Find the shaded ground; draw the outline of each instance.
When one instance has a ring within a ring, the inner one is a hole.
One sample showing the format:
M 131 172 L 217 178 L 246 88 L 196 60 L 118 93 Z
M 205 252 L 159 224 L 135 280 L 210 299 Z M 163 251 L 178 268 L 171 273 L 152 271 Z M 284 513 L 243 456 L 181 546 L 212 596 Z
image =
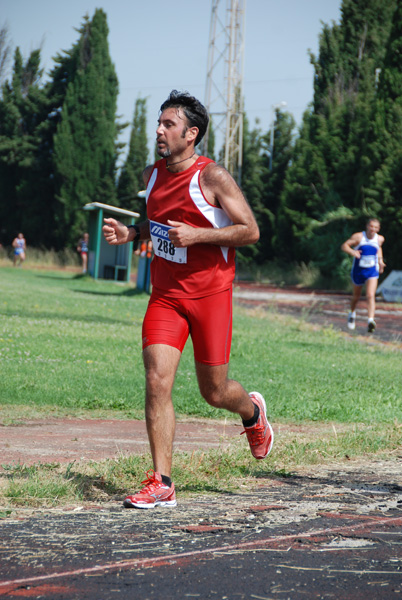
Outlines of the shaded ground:
M 302 470 L 290 477 L 274 476 L 269 472 L 258 480 L 255 488 L 224 494 L 218 491 L 191 499 L 178 497 L 178 508 L 146 511 L 126 510 L 117 502 L 68 507 L 64 510 L 21 510 L 9 519 L 0 520 L 0 596 L 7 598 L 45 598 L 53 600 L 114 598 L 119 597 L 166 600 L 171 598 L 293 600 L 324 598 L 360 600 L 402 598 L 402 452 L 393 461 L 363 460 Z M 92 420 L 54 420 L 26 422 L 18 427 L 0 427 L 0 462 L 69 462 L 73 460 L 96 460 L 148 449 L 144 422 Z M 238 303 L 301 316 L 308 321 L 334 327 L 359 338 L 363 343 L 387 343 L 401 349 L 402 306 L 378 303 L 377 318 L 378 329 L 372 337 L 365 330 L 366 317 L 362 303 L 356 332 L 350 333 L 345 326 L 350 297 L 339 294 L 321 294 L 242 285 L 237 287 L 235 296 Z M 242 429 L 238 424 L 197 420 L 178 423 L 176 448 L 184 450 L 234 442 Z M 292 429 L 282 426 L 281 434 L 292 435 Z

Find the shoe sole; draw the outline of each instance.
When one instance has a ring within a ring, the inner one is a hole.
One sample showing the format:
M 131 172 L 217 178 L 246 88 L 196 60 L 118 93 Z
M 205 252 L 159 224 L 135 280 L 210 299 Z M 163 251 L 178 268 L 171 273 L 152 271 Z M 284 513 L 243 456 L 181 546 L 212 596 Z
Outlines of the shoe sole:
M 137 504 L 132 502 L 128 500 L 124 500 L 123 505 L 126 508 L 150 509 L 157 507 L 158 506 L 169 508 L 172 508 L 177 506 L 177 502 L 176 500 L 168 501 L 157 501 L 154 503 L 147 504 L 143 503 L 139 503 Z
M 259 460 L 265 459 L 268 456 L 272 449 L 274 440 L 274 433 L 270 423 L 269 422 L 267 418 L 266 411 L 266 403 L 264 397 L 258 392 L 252 392 L 248 395 L 251 396 L 256 396 L 261 403 L 263 408 L 264 413 L 267 423 L 267 425 L 271 435 L 271 441 L 267 451 L 265 455 L 260 457 L 253 457 Z

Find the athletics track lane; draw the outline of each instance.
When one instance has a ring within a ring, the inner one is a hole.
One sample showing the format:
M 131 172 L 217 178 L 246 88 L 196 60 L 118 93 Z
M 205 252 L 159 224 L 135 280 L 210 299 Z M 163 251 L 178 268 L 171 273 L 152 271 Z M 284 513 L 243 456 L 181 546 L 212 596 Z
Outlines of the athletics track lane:
M 310 474 L 282 477 L 268 473 L 253 493 L 227 494 L 218 493 L 193 499 L 179 499 L 177 509 L 125 510 L 115 504 L 72 508 L 68 510 L 20 511 L 18 519 L 1 522 L 0 596 L 7 598 L 45 598 L 50 600 L 133 598 L 150 599 L 191 598 L 237 600 L 257 598 L 273 600 L 329 598 L 360 600 L 402 598 L 402 488 L 400 462 L 376 462 L 368 464 L 350 463 L 337 469 L 318 467 Z

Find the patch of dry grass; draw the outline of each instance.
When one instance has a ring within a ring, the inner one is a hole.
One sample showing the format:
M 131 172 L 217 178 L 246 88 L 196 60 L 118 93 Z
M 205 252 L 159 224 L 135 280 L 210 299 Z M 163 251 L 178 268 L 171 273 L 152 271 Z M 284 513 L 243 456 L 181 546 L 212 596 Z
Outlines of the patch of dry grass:
M 265 461 L 256 461 L 252 458 L 246 441 L 224 444 L 218 449 L 188 453 L 176 452 L 174 456 L 173 480 L 180 493 L 186 495 L 211 493 L 216 494 L 237 490 L 246 484 L 249 488 L 257 484 L 260 478 L 286 477 L 315 465 L 342 463 L 358 460 L 376 458 L 398 459 L 402 457 L 402 425 L 395 423 L 381 427 L 381 432 L 374 426 L 346 424 L 338 425 L 286 425 L 279 429 L 273 451 Z M 97 462 L 72 462 L 67 465 L 58 463 L 29 465 L 17 464 L 2 465 L 3 471 L 0 475 L 0 516 L 7 517 L 15 507 L 59 507 L 73 503 L 121 501 L 128 492 L 138 491 L 151 462 L 150 454 L 123 456 Z

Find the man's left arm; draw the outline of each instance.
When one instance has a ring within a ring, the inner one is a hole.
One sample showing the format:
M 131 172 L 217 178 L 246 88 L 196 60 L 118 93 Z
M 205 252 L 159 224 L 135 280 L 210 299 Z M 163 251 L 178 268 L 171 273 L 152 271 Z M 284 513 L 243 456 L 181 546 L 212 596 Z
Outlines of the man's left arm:
M 221 228 L 196 228 L 186 224 L 175 221 L 167 221 L 172 228 L 169 232 L 169 238 L 176 247 L 185 247 L 200 243 L 204 243 L 229 247 L 243 246 L 256 243 L 259 238 L 259 229 L 253 213 L 240 188 L 226 169 L 212 163 L 201 172 L 200 185 L 208 202 L 224 210 L 232 224 Z
M 381 274 L 383 273 L 386 266 L 386 265 L 383 258 L 383 251 L 382 246 L 384 242 L 385 238 L 383 236 L 379 236 L 378 238 L 379 246 L 378 257 L 379 269 L 379 273 Z

